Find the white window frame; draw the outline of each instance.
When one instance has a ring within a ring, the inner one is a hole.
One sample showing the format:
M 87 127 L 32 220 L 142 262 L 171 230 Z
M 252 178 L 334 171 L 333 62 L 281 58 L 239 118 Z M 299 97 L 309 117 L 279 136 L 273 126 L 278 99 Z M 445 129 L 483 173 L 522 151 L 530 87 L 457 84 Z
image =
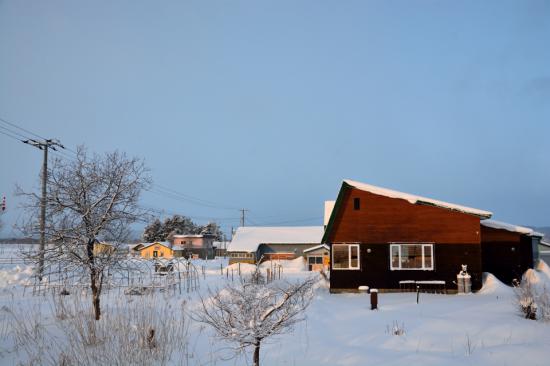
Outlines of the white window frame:
M 408 270 L 417 271 L 433 271 L 434 269 L 435 256 L 434 249 L 434 243 L 390 243 L 390 247 L 389 249 L 390 253 L 389 257 L 390 265 L 390 270 L 394 271 L 395 270 L 404 271 Z M 413 245 L 421 245 L 422 261 L 422 268 L 402 268 L 401 265 L 402 261 L 401 246 L 411 246 Z M 393 259 L 392 255 L 394 247 L 397 247 L 399 256 L 398 267 L 393 267 Z M 431 248 L 431 266 L 429 267 L 426 266 L 426 261 L 425 250 L 426 246 Z
M 334 270 L 360 270 L 360 245 L 358 244 L 354 244 L 341 243 L 337 244 L 332 244 L 332 247 L 337 246 L 347 246 L 348 248 L 348 259 L 349 267 L 347 268 L 336 268 L 332 265 L 334 265 L 334 250 L 331 250 L 331 269 Z M 357 267 L 351 267 L 351 247 L 356 247 L 357 249 Z

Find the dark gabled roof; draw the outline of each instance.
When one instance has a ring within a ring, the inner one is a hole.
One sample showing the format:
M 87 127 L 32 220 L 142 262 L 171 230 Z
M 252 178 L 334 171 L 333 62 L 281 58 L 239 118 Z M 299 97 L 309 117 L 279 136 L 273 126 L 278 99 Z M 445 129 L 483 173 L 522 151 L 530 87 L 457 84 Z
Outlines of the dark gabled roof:
M 324 244 L 328 240 L 328 236 L 334 224 L 335 217 L 341 207 L 343 198 L 345 191 L 354 188 L 377 195 L 393 198 L 406 200 L 412 204 L 427 205 L 449 210 L 463 213 L 479 217 L 481 219 L 487 219 L 493 216 L 491 212 L 459 205 L 401 192 L 371 185 L 351 180 L 344 180 L 343 182 L 326 228 L 322 241 Z

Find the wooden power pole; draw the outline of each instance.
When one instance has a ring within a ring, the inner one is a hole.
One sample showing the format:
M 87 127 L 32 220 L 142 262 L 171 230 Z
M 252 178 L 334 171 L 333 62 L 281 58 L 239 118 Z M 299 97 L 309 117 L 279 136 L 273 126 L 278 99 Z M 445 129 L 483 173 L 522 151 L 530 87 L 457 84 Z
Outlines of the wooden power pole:
M 25 140 L 22 142 L 35 147 L 43 151 L 42 182 L 42 194 L 40 204 L 40 245 L 38 273 L 38 277 L 41 282 L 44 269 L 45 235 L 45 224 L 46 206 L 47 182 L 48 148 L 57 151 L 56 147 L 65 148 L 57 139 L 48 139 L 40 141 L 32 139 L 34 140 Z
M 241 213 L 241 223 L 240 221 L 241 225 L 239 226 L 244 227 L 245 225 L 245 212 L 249 210 L 246 209 L 240 209 Z

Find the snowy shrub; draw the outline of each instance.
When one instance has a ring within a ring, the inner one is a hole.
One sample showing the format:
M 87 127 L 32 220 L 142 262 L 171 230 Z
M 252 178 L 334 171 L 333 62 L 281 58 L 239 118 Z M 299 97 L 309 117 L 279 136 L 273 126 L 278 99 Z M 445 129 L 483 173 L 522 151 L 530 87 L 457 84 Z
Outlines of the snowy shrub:
M 543 321 L 550 321 L 550 292 L 546 286 L 544 286 L 542 290 L 538 296 L 537 295 L 538 314 L 538 318 Z
M 476 343 L 469 334 L 466 334 L 466 337 L 464 345 L 466 355 L 469 356 L 470 356 L 473 354 L 477 347 Z
M 393 335 L 400 336 L 405 334 L 405 330 L 404 323 L 399 324 L 398 321 L 394 321 L 392 326 L 388 325 L 386 327 L 386 332 L 389 334 Z
M 550 292 L 546 286 L 539 287 L 535 287 L 536 279 L 532 276 L 524 276 L 524 277 L 521 283 L 514 286 L 515 294 L 515 300 L 521 313 L 526 319 L 546 321 L 550 321 Z

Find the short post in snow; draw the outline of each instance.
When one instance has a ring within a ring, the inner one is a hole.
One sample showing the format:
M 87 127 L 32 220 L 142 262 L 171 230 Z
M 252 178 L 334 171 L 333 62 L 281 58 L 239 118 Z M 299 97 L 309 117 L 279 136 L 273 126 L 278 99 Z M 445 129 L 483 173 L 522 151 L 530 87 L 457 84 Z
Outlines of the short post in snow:
M 418 285 L 416 286 L 417 290 L 417 296 L 416 301 L 418 305 L 419 301 L 420 287 L 420 286 Z
M 370 289 L 370 296 L 371 306 L 371 310 L 376 310 L 378 307 L 378 289 Z

